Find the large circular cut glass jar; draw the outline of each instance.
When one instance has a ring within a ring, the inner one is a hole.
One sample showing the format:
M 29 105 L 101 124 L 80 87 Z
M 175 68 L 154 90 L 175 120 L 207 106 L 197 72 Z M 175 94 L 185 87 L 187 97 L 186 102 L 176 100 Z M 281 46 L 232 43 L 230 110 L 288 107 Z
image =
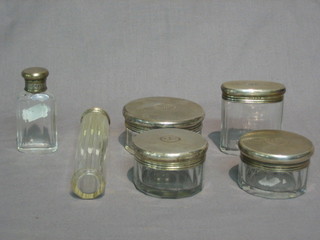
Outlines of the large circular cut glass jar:
M 203 176 L 203 166 L 208 145 L 206 140 L 201 135 L 188 130 L 178 129 L 156 129 L 144 132 L 134 137 L 132 146 L 134 151 L 135 161 L 133 173 L 133 182 L 138 190 L 148 195 L 163 198 L 178 198 L 187 197 L 196 194 L 202 190 Z
M 240 138 L 239 143 L 241 163 L 239 164 L 238 181 L 239 185 L 244 191 L 257 196 L 276 199 L 284 199 L 297 197 L 304 193 L 306 189 L 308 170 L 310 159 L 314 151 L 313 144 L 306 138 L 297 134 L 280 130 L 257 130 L 245 134 Z
M 262 81 L 230 81 L 224 83 L 221 85 L 222 95 L 221 118 L 220 149 L 223 152 L 235 155 L 239 155 L 238 142 L 240 136 L 252 130 L 269 129 L 281 129 L 283 110 L 283 98 L 285 91 L 285 86 L 279 83 Z
M 125 148 L 128 152 L 133 153 L 132 146 L 132 137 L 138 134 L 148 130 L 162 128 L 175 128 L 186 129 L 197 133 L 201 133 L 203 120 L 205 115 L 203 108 L 197 103 L 184 99 L 169 97 L 146 97 L 148 98 L 143 98 L 132 101 L 125 105 L 123 109 L 123 115 L 125 119 L 126 131 L 126 137 Z

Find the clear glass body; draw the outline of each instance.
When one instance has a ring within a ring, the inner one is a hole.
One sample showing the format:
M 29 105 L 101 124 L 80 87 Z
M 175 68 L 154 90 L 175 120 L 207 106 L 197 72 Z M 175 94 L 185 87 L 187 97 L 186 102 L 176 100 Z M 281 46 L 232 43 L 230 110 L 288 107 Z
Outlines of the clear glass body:
M 39 93 L 30 93 L 25 91 L 19 94 L 17 102 L 17 149 L 22 152 L 35 152 L 44 153 L 53 152 L 57 150 L 57 133 L 55 117 L 56 117 L 56 112 L 55 99 L 53 95 L 47 91 Z
M 281 127 L 283 111 L 283 101 L 279 102 L 271 103 L 245 103 L 233 102 L 222 99 L 221 114 L 221 122 L 220 145 L 220 150 L 223 152 L 228 154 L 239 155 L 240 153 L 238 146 L 238 142 L 240 137 L 244 134 L 252 130 L 271 129 L 279 130 Z
M 299 196 L 305 193 L 306 189 L 308 170 L 308 168 L 304 168 L 300 170 L 290 171 L 283 171 L 279 172 L 274 170 L 267 170 L 264 168 L 249 165 L 241 161 L 239 165 L 238 178 L 238 184 L 242 189 L 250 194 L 261 197 L 275 199 L 283 199 L 294 198 Z
M 136 188 L 140 191 L 146 194 L 154 197 L 165 198 L 179 198 L 191 196 L 201 191 L 203 183 L 203 163 L 195 167 L 189 169 L 172 171 L 164 170 L 159 170 L 148 167 L 136 161 L 135 161 L 133 178 Z
M 103 194 L 105 189 L 105 164 L 107 144 L 109 132 L 109 121 L 107 116 L 98 112 L 89 112 L 83 116 L 76 150 L 75 161 L 75 167 L 71 182 L 72 192 L 79 197 L 83 199 L 93 199 Z
M 126 135 L 125 148 L 129 153 L 134 154 L 134 152 L 132 148 L 132 138 L 138 134 L 140 133 L 130 130 L 132 129 L 126 128 Z

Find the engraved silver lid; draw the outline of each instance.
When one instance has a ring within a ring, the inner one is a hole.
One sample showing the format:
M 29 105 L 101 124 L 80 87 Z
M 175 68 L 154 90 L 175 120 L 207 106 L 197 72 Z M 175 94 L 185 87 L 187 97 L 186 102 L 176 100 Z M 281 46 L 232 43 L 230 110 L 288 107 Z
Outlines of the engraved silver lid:
M 25 69 L 24 69 L 21 74 L 22 76 L 25 80 L 25 91 L 32 93 L 38 93 L 43 92 L 47 90 L 46 81 L 48 74 L 49 76 L 49 72 L 46 68 L 38 67 L 33 67 Z
M 241 157 L 242 161 L 248 164 L 265 168 L 270 168 L 277 171 L 292 171 L 302 169 L 308 166 L 312 155 L 314 151 L 314 148 L 312 142 L 306 138 L 298 134 L 281 130 L 256 130 L 242 135 L 239 141 L 239 148 L 241 152 Z
M 221 85 L 222 94 L 222 98 L 229 101 L 247 103 L 268 103 L 279 102 L 283 100 L 284 92 L 285 94 L 286 89 L 284 85 L 280 83 L 264 81 L 246 80 L 239 81 L 232 81 L 226 82 Z
M 136 161 L 144 165 L 154 169 L 165 170 L 179 170 L 191 168 L 200 165 L 205 161 L 205 156 L 208 146 L 207 141 L 199 134 L 183 129 L 170 129 L 158 129 L 146 131 L 138 135 L 133 138 L 133 148 Z
M 198 104 L 188 100 L 170 97 L 146 97 L 148 98 L 143 98 L 132 101 L 125 105 L 123 109 L 123 116 L 124 116 L 127 128 L 128 128 L 136 132 L 158 128 L 181 128 L 190 130 L 196 132 L 200 132 L 202 127 L 202 122 L 205 115 L 203 108 Z

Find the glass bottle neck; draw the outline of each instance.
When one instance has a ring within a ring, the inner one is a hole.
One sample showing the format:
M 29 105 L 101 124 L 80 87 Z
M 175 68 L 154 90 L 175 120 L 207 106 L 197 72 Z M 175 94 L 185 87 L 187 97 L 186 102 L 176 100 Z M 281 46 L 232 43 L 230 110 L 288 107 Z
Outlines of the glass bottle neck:
M 39 93 L 43 92 L 47 90 L 46 82 L 47 81 L 42 79 L 42 80 L 35 81 L 35 80 L 30 81 L 26 80 L 25 82 L 25 86 L 24 90 L 30 93 Z

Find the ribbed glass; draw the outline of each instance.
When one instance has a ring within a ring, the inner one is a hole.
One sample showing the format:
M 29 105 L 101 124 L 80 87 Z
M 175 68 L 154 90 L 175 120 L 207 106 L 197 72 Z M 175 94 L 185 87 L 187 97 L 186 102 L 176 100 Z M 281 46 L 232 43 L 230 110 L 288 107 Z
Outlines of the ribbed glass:
M 142 164 L 135 160 L 134 171 L 134 183 L 137 189 L 142 192 L 146 194 L 154 197 L 165 198 L 179 198 L 191 196 L 201 191 L 202 190 L 203 176 L 203 163 L 199 165 L 192 168 L 182 170 L 172 171 L 158 170 L 150 168 Z
M 75 158 L 75 167 L 72 179 L 72 190 L 74 194 L 83 199 L 93 199 L 103 194 L 105 189 L 105 163 L 110 121 L 106 112 L 99 108 L 93 108 L 86 111 L 82 116 L 81 123 Z
M 307 167 L 299 170 L 291 171 L 281 171 L 271 170 L 260 167 L 253 166 L 242 162 L 239 164 L 238 181 L 239 187 L 250 194 L 257 196 L 266 198 L 279 199 L 295 198 L 305 193 L 307 181 L 308 171 Z

